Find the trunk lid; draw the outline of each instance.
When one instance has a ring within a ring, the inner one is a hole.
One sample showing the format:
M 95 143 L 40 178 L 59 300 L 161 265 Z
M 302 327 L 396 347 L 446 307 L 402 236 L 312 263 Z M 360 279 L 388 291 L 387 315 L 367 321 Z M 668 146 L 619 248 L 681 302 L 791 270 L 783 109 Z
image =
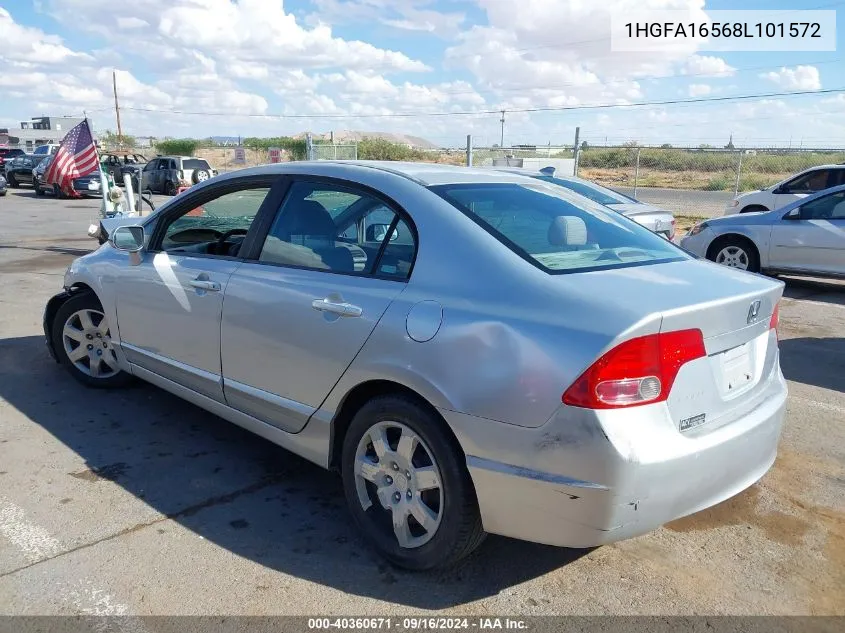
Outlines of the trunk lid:
M 629 332 L 620 336 L 611 347 L 644 331 L 669 332 L 690 329 L 702 331 L 706 355 L 681 367 L 667 401 L 668 411 L 677 430 L 686 435 L 705 433 L 737 418 L 758 404 L 770 382 L 777 359 L 777 341 L 769 326 L 773 311 L 782 296 L 784 284 L 780 281 L 698 260 L 662 264 L 630 267 L 563 276 L 571 279 L 560 280 L 573 290 L 577 287 L 596 298 L 593 309 L 598 309 L 598 299 L 603 297 L 617 307 L 620 324 L 627 320 Z
M 656 233 L 661 233 L 671 236 L 673 232 L 673 228 L 674 216 L 668 211 L 645 204 L 636 203 L 622 204 L 608 204 L 607 206 L 611 209 L 626 216 Z

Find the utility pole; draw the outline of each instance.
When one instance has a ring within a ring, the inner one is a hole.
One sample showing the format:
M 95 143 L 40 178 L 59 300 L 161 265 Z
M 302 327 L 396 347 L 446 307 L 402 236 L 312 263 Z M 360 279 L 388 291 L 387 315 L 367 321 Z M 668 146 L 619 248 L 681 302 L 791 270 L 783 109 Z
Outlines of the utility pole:
M 579 142 L 580 136 L 580 126 L 576 127 L 573 151 L 574 166 L 573 167 L 573 175 L 577 177 L 578 175 L 578 169 L 580 150 Z
M 123 141 L 122 131 L 119 108 L 118 97 L 116 83 L 116 71 L 113 70 L 113 85 L 116 117 L 117 127 L 118 141 L 122 147 Z
M 501 124 L 501 132 L 500 147 L 504 147 L 504 133 L 505 115 L 506 111 L 502 109 L 501 114 L 502 115 L 500 120 Z

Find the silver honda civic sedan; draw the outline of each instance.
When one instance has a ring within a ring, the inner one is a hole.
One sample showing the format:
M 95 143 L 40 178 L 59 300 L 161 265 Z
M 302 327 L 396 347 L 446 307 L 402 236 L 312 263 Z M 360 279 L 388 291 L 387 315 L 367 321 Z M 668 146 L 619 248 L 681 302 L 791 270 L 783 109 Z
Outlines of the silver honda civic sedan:
M 488 532 L 558 546 L 589 547 L 631 537 L 729 498 L 756 482 L 773 465 L 785 410 L 786 386 L 780 370 L 776 326 L 783 283 L 696 259 L 631 220 L 562 187 L 521 175 L 438 165 L 366 162 L 305 162 L 264 166 L 222 175 L 173 198 L 148 217 L 103 221 L 110 239 L 95 252 L 75 260 L 66 273 L 63 292 L 48 301 L 43 319 L 50 353 L 86 386 L 116 388 L 136 379 L 148 381 L 341 475 L 351 517 L 378 552 L 397 565 L 418 570 L 448 565 L 469 554 Z

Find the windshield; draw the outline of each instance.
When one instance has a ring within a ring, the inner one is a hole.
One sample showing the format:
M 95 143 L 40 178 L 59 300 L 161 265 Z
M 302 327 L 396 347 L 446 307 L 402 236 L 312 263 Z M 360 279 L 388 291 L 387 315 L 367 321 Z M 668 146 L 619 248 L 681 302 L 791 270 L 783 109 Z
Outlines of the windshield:
M 683 260 L 690 258 L 672 244 L 631 220 L 602 206 L 560 187 L 541 182 L 529 183 L 476 183 L 432 186 L 432 190 L 475 220 L 517 254 L 550 273 L 587 271 Z
M 624 204 L 636 203 L 636 201 L 603 186 L 590 182 L 575 180 L 568 180 L 545 176 L 539 176 L 538 179 L 565 187 L 588 198 L 593 201 L 603 205 Z

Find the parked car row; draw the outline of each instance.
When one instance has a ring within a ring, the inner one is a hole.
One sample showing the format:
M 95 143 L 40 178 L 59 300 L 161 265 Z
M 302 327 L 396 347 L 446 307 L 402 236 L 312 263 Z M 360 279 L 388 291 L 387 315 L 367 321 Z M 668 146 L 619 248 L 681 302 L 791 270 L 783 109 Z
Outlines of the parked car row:
M 206 181 L 220 173 L 204 159 L 187 156 L 157 156 L 151 160 L 138 153 L 110 153 L 101 156 L 101 167 L 112 185 L 124 186 L 124 175 L 129 175 L 135 192 L 141 186 L 143 190 L 158 194 L 175 195 L 181 187 Z M 25 185 L 34 187 L 37 194 L 54 193 L 61 196 L 58 187 L 43 182 L 43 177 L 59 145 L 42 145 L 29 155 L 19 148 L 0 148 L 0 173 L 4 173 L 10 187 Z M 74 181 L 74 190 L 85 195 L 100 195 L 100 174 L 93 174 Z

